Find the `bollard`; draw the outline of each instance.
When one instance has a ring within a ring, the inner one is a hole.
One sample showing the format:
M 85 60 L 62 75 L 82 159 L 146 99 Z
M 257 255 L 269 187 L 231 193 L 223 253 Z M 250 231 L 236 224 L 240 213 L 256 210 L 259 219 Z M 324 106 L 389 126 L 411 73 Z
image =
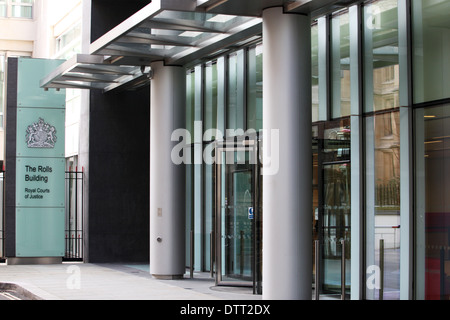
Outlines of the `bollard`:
M 192 229 L 190 232 L 190 276 L 191 280 L 193 278 L 194 266 L 194 232 Z
M 346 272 L 345 263 L 345 241 L 343 238 L 341 241 L 341 300 L 345 300 L 345 280 L 346 282 L 345 275 L 345 270 Z
M 379 252 L 380 258 L 379 256 L 380 264 L 380 285 L 379 296 L 379 300 L 383 300 L 384 290 L 384 239 L 380 239 L 380 248 Z
M 315 241 L 315 300 L 319 300 L 319 293 L 320 295 L 319 288 L 320 288 L 319 281 L 319 277 L 320 265 L 319 267 L 320 260 L 319 256 L 320 252 L 319 247 L 319 240 L 315 240 L 314 243 Z

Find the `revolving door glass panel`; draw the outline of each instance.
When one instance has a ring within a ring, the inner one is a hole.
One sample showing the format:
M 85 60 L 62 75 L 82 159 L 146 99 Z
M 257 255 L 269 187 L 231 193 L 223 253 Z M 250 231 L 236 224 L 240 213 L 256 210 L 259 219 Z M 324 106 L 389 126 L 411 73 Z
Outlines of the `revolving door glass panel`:
M 245 148 L 241 149 L 229 148 L 231 149 L 219 149 L 219 156 L 222 160 L 218 163 L 217 200 L 218 198 L 216 224 L 216 263 L 217 267 L 216 280 L 218 285 L 253 286 L 255 291 L 259 291 L 257 282 L 260 277 L 259 267 L 260 263 L 260 225 L 261 221 L 257 203 L 258 178 L 256 165 L 251 162 L 251 152 Z
M 313 205 L 314 203 L 313 218 L 314 223 L 313 233 L 314 239 L 319 241 L 319 258 L 313 257 L 319 264 L 318 269 L 313 269 L 314 279 L 319 282 L 314 284 L 321 294 L 331 295 L 335 294 L 342 295 L 343 286 L 347 296 L 350 291 L 350 240 L 351 204 L 350 145 L 350 126 L 349 119 L 343 119 L 319 124 L 314 127 L 313 152 L 314 158 Z M 314 273 L 319 269 L 319 275 Z M 345 278 L 345 285 L 341 282 Z

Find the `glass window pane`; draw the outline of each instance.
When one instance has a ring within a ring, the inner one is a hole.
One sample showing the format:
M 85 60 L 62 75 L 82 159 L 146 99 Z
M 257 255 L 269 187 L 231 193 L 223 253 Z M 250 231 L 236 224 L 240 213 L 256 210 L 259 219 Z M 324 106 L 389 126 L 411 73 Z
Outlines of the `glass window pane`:
M 368 269 L 366 292 L 366 299 L 375 300 L 381 299 L 385 300 L 400 299 L 400 293 L 400 199 L 400 120 L 399 111 L 394 111 L 376 115 L 372 117 L 367 117 L 365 122 L 366 138 L 366 264 Z M 383 273 L 384 277 L 380 278 Z
M 434 300 L 450 300 L 450 200 L 448 196 L 448 191 L 450 187 L 450 155 L 449 151 L 450 141 L 450 104 L 436 107 L 416 110 L 415 119 L 416 139 L 416 206 L 417 210 L 416 223 L 416 256 L 417 284 L 418 290 L 416 294 L 419 299 Z
M 195 110 L 195 72 L 192 70 L 188 70 L 186 77 L 186 84 L 187 88 L 186 93 L 186 130 L 191 134 L 191 141 L 193 138 L 194 132 Z M 189 141 L 186 142 L 189 143 Z
M 323 141 L 319 141 L 320 154 L 318 158 L 318 162 L 321 177 L 319 197 L 318 223 L 321 234 L 322 246 L 321 263 L 323 275 L 321 293 L 340 294 L 342 287 L 341 277 L 342 271 L 341 259 L 345 252 L 345 274 L 346 292 L 350 293 L 351 276 L 350 272 L 351 232 L 351 183 L 350 160 L 350 120 L 346 118 L 338 121 L 326 122 L 323 126 L 319 126 L 323 132 L 319 132 L 319 137 L 323 137 Z M 341 244 L 344 239 L 344 248 Z
M 319 55 L 318 44 L 319 40 L 318 31 L 318 25 L 316 20 L 311 27 L 311 52 L 312 74 L 312 122 L 315 122 L 319 120 Z
M 364 111 L 367 112 L 390 109 L 399 106 L 399 65 L 398 42 L 398 15 L 397 0 L 381 0 L 368 3 L 364 6 L 364 60 L 365 100 Z
M 204 117 L 204 130 L 213 129 L 217 129 L 217 117 L 218 95 L 218 84 L 217 61 L 206 63 L 205 68 L 205 94 Z M 216 135 L 216 134 L 209 136 L 207 140 L 214 140 Z
M 57 40 L 57 51 L 62 50 L 68 45 L 75 40 L 79 39 L 81 36 L 81 24 L 79 23 L 71 27 L 71 29 L 60 36 Z
M 5 3 L 0 2 L 0 17 L 6 17 L 7 13 L 7 7 Z
M 225 75 L 226 71 L 225 61 L 226 61 L 225 57 L 219 57 L 217 60 L 217 100 L 217 128 L 222 136 L 221 138 L 223 138 L 225 134 L 225 99 L 226 93 L 225 94 L 226 83 L 225 85 L 226 77 Z
M 450 9 L 450 0 L 429 1 L 421 0 L 412 0 L 413 51 L 414 102 L 417 103 L 448 98 L 450 97 L 450 65 L 449 61 L 450 51 L 450 25 L 449 21 Z
M 19 18 L 32 18 L 32 6 L 13 5 L 12 6 L 12 17 Z
M 331 20 L 331 37 L 332 41 L 331 46 L 331 64 L 332 98 L 332 102 L 331 106 L 332 110 L 332 117 L 337 118 L 350 115 L 350 62 L 350 37 L 349 16 L 348 9 L 346 9 L 333 16 Z
M 244 51 L 240 50 L 230 55 L 228 62 L 228 93 L 227 116 L 227 131 L 226 136 L 232 136 L 241 135 L 245 132 L 244 123 L 244 55 Z
M 248 68 L 247 111 L 247 129 L 253 129 L 258 132 L 262 127 L 262 98 L 263 94 L 262 63 L 262 45 L 258 45 L 249 49 L 248 54 Z
M 330 91 L 328 80 L 329 67 L 328 64 L 329 57 L 328 50 L 329 35 L 328 34 L 328 23 L 326 17 L 321 17 L 317 19 L 318 33 L 318 50 L 317 48 L 318 56 L 318 94 L 319 96 L 318 101 L 319 105 L 318 110 L 318 121 L 324 121 L 329 120 L 329 103 L 328 103 Z
M 203 227 L 204 229 L 202 234 L 203 238 L 204 247 L 203 248 L 203 259 L 204 270 L 207 271 L 211 270 L 211 246 L 214 242 L 211 242 L 211 233 L 214 229 L 215 203 L 215 166 L 210 164 L 204 163 L 203 167 L 204 169 L 203 175 L 204 175 L 203 187 L 204 197 L 204 204 Z
M 4 55 L 0 55 L 0 128 L 3 128 L 3 118 L 4 108 L 6 100 L 5 95 L 5 63 L 5 57 Z
M 191 255 L 190 254 L 190 246 L 191 242 L 190 237 L 190 232 L 193 228 L 193 219 L 194 215 L 193 211 L 194 197 L 193 186 L 194 182 L 193 175 L 193 171 L 194 165 L 190 164 L 186 164 L 186 185 L 185 183 L 186 191 L 186 195 L 185 202 L 186 206 L 185 217 L 186 224 L 185 243 L 185 253 L 186 265 L 190 265 L 191 261 L 190 260 Z

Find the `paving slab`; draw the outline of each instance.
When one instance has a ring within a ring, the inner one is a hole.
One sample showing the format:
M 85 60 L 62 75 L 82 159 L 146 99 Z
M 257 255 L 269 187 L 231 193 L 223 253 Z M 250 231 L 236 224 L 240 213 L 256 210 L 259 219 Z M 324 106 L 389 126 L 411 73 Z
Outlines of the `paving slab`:
M 61 263 L 63 264 L 39 265 L 14 265 L 0 264 L 0 286 L 9 286 L 21 291 L 21 295 L 29 299 L 52 300 L 222 300 L 261 300 L 261 296 L 252 294 L 251 288 L 236 288 L 216 287 L 214 280 L 206 273 L 194 273 L 194 278 L 190 278 L 188 274 L 181 280 L 160 280 L 153 278 L 147 270 L 148 265 L 71 263 Z

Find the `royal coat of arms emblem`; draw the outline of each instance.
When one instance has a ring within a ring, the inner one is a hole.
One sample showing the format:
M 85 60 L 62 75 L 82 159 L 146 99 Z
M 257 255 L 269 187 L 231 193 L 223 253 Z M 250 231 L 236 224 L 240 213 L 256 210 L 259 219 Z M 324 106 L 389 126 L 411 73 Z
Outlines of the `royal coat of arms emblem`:
M 26 132 L 26 141 L 28 148 L 54 148 L 57 139 L 56 134 L 56 128 L 48 123 L 46 123 L 44 119 L 40 118 L 38 121 L 28 126 Z

